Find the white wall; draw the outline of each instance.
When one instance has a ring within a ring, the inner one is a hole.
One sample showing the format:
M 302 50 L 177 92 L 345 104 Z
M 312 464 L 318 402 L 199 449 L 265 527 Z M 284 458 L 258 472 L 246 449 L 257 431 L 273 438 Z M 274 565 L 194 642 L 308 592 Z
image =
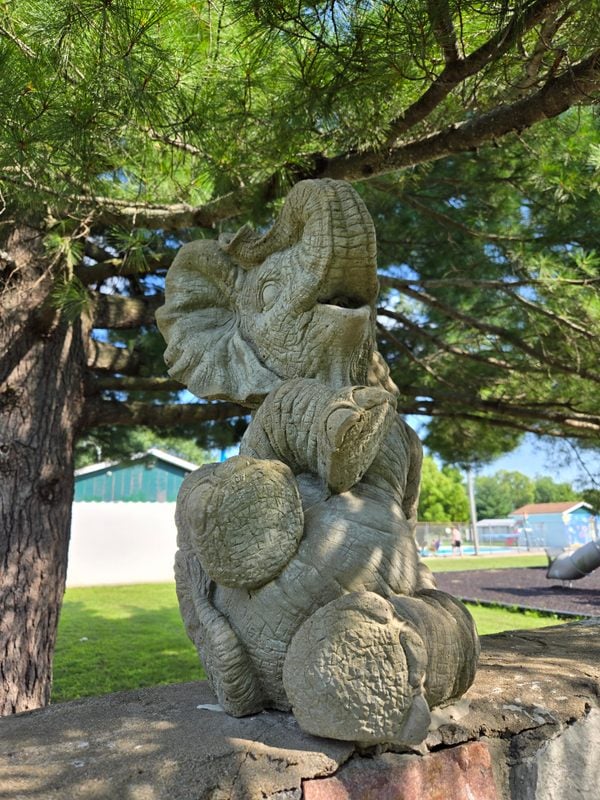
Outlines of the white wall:
M 78 502 L 73 504 L 73 512 L 67 576 L 67 586 L 87 586 L 103 584 L 119 584 L 172 581 L 174 557 L 176 549 L 175 503 L 109 502 Z

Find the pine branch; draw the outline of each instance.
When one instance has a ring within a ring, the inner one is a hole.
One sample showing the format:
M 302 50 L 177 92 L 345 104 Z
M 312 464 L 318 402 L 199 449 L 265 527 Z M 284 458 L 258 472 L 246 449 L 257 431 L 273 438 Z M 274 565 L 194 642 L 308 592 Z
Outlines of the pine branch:
M 437 279 L 405 279 L 384 275 L 379 275 L 380 286 L 401 289 L 417 286 L 428 288 L 463 287 L 477 290 L 483 288 L 502 289 L 509 288 L 509 289 L 538 286 L 543 287 L 564 285 L 569 286 L 592 287 L 596 285 L 600 286 L 600 277 L 588 277 L 580 279 L 571 279 L 556 277 L 545 279 L 533 279 L 503 281 L 472 278 L 467 278 L 460 276 Z
M 568 8 L 559 18 L 554 18 L 546 19 L 541 27 L 540 32 L 531 56 L 524 65 L 524 73 L 522 79 L 514 87 L 517 92 L 521 92 L 529 89 L 538 82 L 541 68 L 543 64 L 544 57 L 552 47 L 552 41 L 559 28 L 574 14 L 572 9 Z
M 218 197 L 200 206 L 193 206 L 183 203 L 165 205 L 125 200 L 91 194 L 69 194 L 39 182 L 19 168 L 4 167 L 0 173 L 0 179 L 22 188 L 26 188 L 76 205 L 95 210 L 93 221 L 90 227 L 90 234 L 104 234 L 107 227 L 121 227 L 127 230 L 135 227 L 153 230 L 160 229 L 166 232 L 174 232 L 188 228 L 215 228 L 218 223 L 238 216 L 245 212 L 249 198 L 260 194 L 268 201 L 273 184 L 272 178 L 257 186 L 251 186 L 237 190 Z
M 443 351 L 461 358 L 465 358 L 495 369 L 501 369 L 511 372 L 521 372 L 520 368 L 507 361 L 492 357 L 485 356 L 459 348 L 446 342 L 443 338 L 435 335 L 426 330 L 422 325 L 418 325 L 404 315 L 396 311 L 392 312 L 384 308 L 379 308 L 377 313 L 394 319 L 410 330 L 417 336 L 430 342 Z M 380 327 L 380 338 L 390 337 L 395 342 L 399 341 L 391 332 L 384 327 Z M 417 360 L 420 366 L 424 366 L 421 358 Z M 532 367 L 530 371 L 543 371 Z
M 482 321 L 442 302 L 427 292 L 415 290 L 409 287 L 404 287 L 401 291 L 405 294 L 439 311 L 445 316 L 465 324 L 484 333 L 491 334 L 504 341 L 508 342 L 527 355 L 536 359 L 540 365 L 551 367 L 565 374 L 576 376 L 587 379 L 595 383 L 600 383 L 600 374 L 571 363 L 567 363 L 556 358 L 549 353 L 542 347 L 531 345 L 518 335 L 503 327 Z M 389 316 L 394 317 L 394 312 L 388 310 L 384 312 Z
M 159 260 L 150 263 L 148 269 L 140 270 L 139 266 L 132 262 L 128 263 L 122 259 L 118 258 L 112 258 L 93 265 L 78 265 L 75 269 L 75 274 L 84 285 L 88 285 L 101 282 L 114 277 L 128 277 L 149 274 L 154 274 L 167 270 L 174 256 L 170 256 L 169 264 L 164 264 Z
M 403 387 L 403 392 L 420 398 L 430 398 L 434 402 L 439 402 L 441 407 L 450 408 L 454 406 L 458 413 L 467 413 L 474 409 L 499 414 L 504 418 L 531 420 L 541 423 L 559 424 L 563 430 L 562 436 L 597 436 L 600 431 L 600 415 L 580 412 L 553 410 L 554 404 L 536 404 L 532 407 L 499 399 L 482 399 L 472 392 L 462 393 L 416 386 Z M 431 401 L 421 399 L 421 413 L 427 413 L 424 409 Z M 539 433 L 545 432 L 537 425 L 533 428 Z
M 509 296 L 516 302 L 529 309 L 534 313 L 545 317 L 557 325 L 567 328 L 577 334 L 589 339 L 594 345 L 598 345 L 598 336 L 595 330 L 586 328 L 561 315 L 551 311 L 546 307 L 541 304 L 535 303 L 527 299 L 521 295 L 513 291 L 506 285 L 505 288 L 500 290 Z
M 536 435 L 552 436 L 559 438 L 565 438 L 568 434 L 560 428 L 537 427 L 526 423 L 487 414 L 483 415 L 462 411 L 451 411 L 435 408 L 429 412 L 420 410 L 415 413 L 422 413 L 431 417 L 449 419 L 458 418 L 461 420 L 472 421 L 481 424 L 492 425 L 496 427 L 503 427 L 527 433 L 532 433 Z M 593 440 L 594 436 L 578 435 L 578 439 L 588 439 Z
M 209 421 L 220 421 L 249 414 L 248 410 L 236 404 L 223 402 L 213 403 L 159 405 L 141 402 L 122 402 L 92 399 L 86 402 L 83 418 L 85 428 L 107 425 L 121 425 L 125 426 L 144 425 L 160 427 L 174 427 L 180 425 L 198 424 Z
M 2 26 L 0 26 L 0 36 L 3 36 L 16 45 L 19 50 L 28 58 L 33 60 L 37 58 L 36 53 L 24 42 L 18 37 Z
M 311 178 L 329 178 L 352 181 L 363 180 L 427 162 L 438 160 L 449 155 L 474 150 L 511 132 L 521 132 L 537 123 L 557 116 L 575 104 L 590 102 L 600 89 L 600 49 L 587 58 L 573 65 L 558 76 L 550 79 L 540 90 L 512 103 L 503 105 L 431 134 L 384 149 L 370 149 L 357 153 L 347 153 L 328 158 L 321 153 L 314 153 L 309 164 L 301 169 L 294 165 L 287 166 L 290 176 L 296 180 Z M 260 184 L 229 193 L 199 207 L 180 204 L 163 206 L 144 203 L 115 202 L 108 198 L 83 198 L 98 207 L 93 229 L 100 231 L 107 225 L 119 225 L 125 228 L 138 227 L 175 231 L 188 227 L 214 228 L 219 222 L 244 214 L 248 199 L 259 194 L 266 200 L 272 199 L 273 181 L 271 177 Z
M 458 49 L 451 13 L 448 4 L 445 0 L 428 0 L 427 7 L 427 11 L 435 37 L 444 55 L 446 64 L 451 64 L 459 60 L 460 56 Z
M 181 383 L 170 378 L 147 378 L 140 375 L 117 377 L 113 375 L 99 376 L 89 382 L 89 386 L 86 389 L 86 394 L 90 396 L 99 394 L 102 390 L 108 390 L 118 392 L 179 392 L 184 390 L 185 386 Z
M 531 301 L 514 291 L 514 288 L 527 287 L 538 285 L 547 287 L 551 284 L 561 283 L 560 279 L 554 278 L 550 281 L 517 281 L 513 282 L 495 281 L 482 281 L 470 279 L 461 279 L 410 281 L 396 279 L 385 276 L 379 279 L 380 285 L 384 287 L 392 287 L 397 289 L 401 292 L 417 285 L 423 288 L 430 287 L 430 288 L 447 286 L 462 287 L 478 291 L 484 288 L 493 288 L 508 296 L 513 301 L 530 310 L 532 314 L 542 316 L 559 326 L 566 328 L 583 337 L 590 340 L 594 345 L 598 345 L 598 337 L 594 330 L 586 327 L 550 310 L 544 304 Z M 592 278 L 579 281 L 565 280 L 564 283 L 586 286 L 600 283 L 600 278 Z M 411 322 L 403 316 L 400 321 L 407 324 Z M 379 313 L 385 314 L 386 309 L 381 308 Z
M 475 238 L 484 239 L 488 241 L 504 241 L 521 242 L 534 241 L 533 237 L 524 237 L 508 235 L 496 234 L 489 232 L 476 230 L 465 225 L 452 218 L 451 216 L 438 211 L 428 206 L 415 197 L 405 193 L 399 193 L 398 198 L 407 205 L 441 223 L 446 227 L 451 227 Z
M 173 232 L 187 228 L 214 228 L 218 223 L 238 216 L 245 212 L 247 200 L 261 187 L 250 187 L 225 194 L 201 206 L 194 207 L 187 204 L 159 205 L 150 203 L 122 202 L 117 204 L 110 198 L 100 197 L 86 198 L 86 203 L 95 205 L 98 208 L 91 231 L 103 232 L 107 226 L 121 226 L 127 229 L 138 227 L 150 229 L 162 229 L 167 232 Z M 266 181 L 263 186 L 266 190 L 272 181 Z
M 478 413 L 468 410 L 464 407 L 454 407 L 446 403 L 437 405 L 435 399 L 428 400 L 420 399 L 412 401 L 404 395 L 397 400 L 397 408 L 399 413 L 405 415 L 420 415 L 434 418 L 467 420 L 482 424 L 492 425 L 496 427 L 503 427 L 524 432 L 564 439 L 568 437 L 575 437 L 580 441 L 597 442 L 597 432 L 578 429 L 578 431 L 567 430 L 563 427 L 544 423 L 544 419 L 538 419 L 536 425 L 525 421 L 490 413 L 489 411 Z
M 467 420 L 479 423 L 507 428 L 530 433 L 558 438 L 576 437 L 579 441 L 583 440 L 593 442 L 597 441 L 597 433 L 592 430 L 588 431 L 580 429 L 573 431 L 546 421 L 541 414 L 537 416 L 534 424 L 523 419 L 517 419 L 485 410 L 478 413 L 470 409 L 467 398 L 463 398 L 465 404 L 455 406 L 445 400 L 441 402 L 432 397 L 429 389 L 421 388 L 417 391 L 411 390 L 419 398 L 412 400 L 404 394 L 406 387 L 402 387 L 402 392 L 397 402 L 398 413 L 405 415 L 420 415 L 434 418 Z M 429 396 L 426 400 L 422 395 Z
M 91 314 L 93 326 L 97 328 L 119 329 L 136 328 L 145 325 L 155 324 L 155 310 L 164 303 L 164 297 L 161 293 L 142 298 L 127 297 L 115 294 L 105 294 L 97 292 L 90 292 L 91 302 Z
M 415 355 L 411 348 L 391 331 L 377 323 L 377 328 L 379 332 L 379 341 L 386 339 L 394 344 L 399 350 L 403 351 L 412 362 L 425 371 L 436 381 L 441 383 L 445 383 L 449 385 L 447 380 L 438 374 L 422 359 Z
M 500 30 L 484 44 L 464 59 L 457 59 L 456 43 L 447 31 L 448 27 L 452 31 L 448 10 L 443 8 L 444 4 L 432 0 L 428 3 L 430 16 L 432 7 L 435 11 L 434 18 L 436 22 L 434 29 L 446 44 L 444 50 L 447 62 L 445 68 L 419 99 L 390 124 L 390 132 L 385 147 L 393 148 L 399 137 L 425 119 L 458 85 L 479 72 L 487 65 L 507 52 L 524 33 L 543 20 L 561 5 L 560 0 L 538 0 L 530 5 L 522 15 L 515 14 L 506 26 Z
M 197 147 L 179 139 L 174 139 L 162 134 L 160 134 L 152 129 L 147 129 L 144 131 L 151 140 L 163 143 L 173 148 L 190 154 L 205 159 L 212 161 L 208 153 Z
M 307 177 L 326 177 L 351 181 L 362 180 L 411 166 L 440 159 L 452 154 L 474 150 L 511 132 L 521 132 L 537 123 L 557 116 L 578 103 L 589 103 L 600 90 L 600 49 L 587 58 L 575 64 L 557 77 L 551 79 L 538 91 L 510 104 L 506 104 L 435 133 L 383 150 L 368 150 L 360 153 L 340 155 L 327 159 L 322 157 L 316 158 L 314 167 L 303 174 Z
M 116 256 L 92 243 L 86 241 L 85 254 L 88 258 L 92 258 L 97 262 L 91 265 L 81 263 L 75 267 L 75 274 L 84 285 L 88 285 L 100 282 L 112 277 L 126 277 L 138 275 L 155 274 L 168 269 L 175 255 L 175 251 L 167 251 L 147 258 L 142 268 L 131 258 Z
M 138 352 L 115 346 L 94 340 L 89 340 L 88 349 L 88 367 L 93 370 L 114 372 L 127 375 L 136 375 L 141 365 L 141 358 Z

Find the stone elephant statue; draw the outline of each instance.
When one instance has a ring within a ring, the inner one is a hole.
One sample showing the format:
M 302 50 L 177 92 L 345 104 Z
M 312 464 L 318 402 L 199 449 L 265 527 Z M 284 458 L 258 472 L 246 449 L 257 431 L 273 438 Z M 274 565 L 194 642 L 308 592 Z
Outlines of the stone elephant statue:
M 237 401 L 253 409 L 252 420 L 241 443 L 240 454 L 220 464 L 207 464 L 185 478 L 177 503 L 178 549 L 175 571 L 182 616 L 224 710 L 238 717 L 268 708 L 293 711 L 301 726 L 312 734 L 370 744 L 415 744 L 426 736 L 431 707 L 459 698 L 474 678 L 479 646 L 472 618 L 460 602 L 436 589 L 430 570 L 420 561 L 414 535 L 421 463 L 421 443 L 395 411 L 397 392 L 375 344 L 375 303 L 378 292 L 375 233 L 369 213 L 350 183 L 311 179 L 294 185 L 274 226 L 263 236 L 245 226 L 234 236 L 188 244 L 180 249 L 167 276 L 165 304 L 156 315 L 167 345 L 165 357 L 170 373 L 199 397 Z

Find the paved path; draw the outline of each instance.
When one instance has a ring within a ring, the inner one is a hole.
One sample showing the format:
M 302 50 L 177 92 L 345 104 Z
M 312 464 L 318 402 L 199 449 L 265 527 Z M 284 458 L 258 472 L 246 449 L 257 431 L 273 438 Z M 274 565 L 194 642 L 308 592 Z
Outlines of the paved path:
M 438 588 L 464 600 L 496 602 L 504 604 L 545 610 L 559 613 L 566 612 L 587 616 L 600 616 L 600 568 L 580 580 L 573 582 L 571 587 L 555 579 L 546 579 L 546 567 L 515 568 L 435 573 Z

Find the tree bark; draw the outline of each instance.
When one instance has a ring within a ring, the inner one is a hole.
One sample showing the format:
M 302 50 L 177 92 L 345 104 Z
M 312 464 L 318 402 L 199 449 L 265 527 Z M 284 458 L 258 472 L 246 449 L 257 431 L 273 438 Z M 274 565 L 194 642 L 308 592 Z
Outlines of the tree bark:
M 82 323 L 69 324 L 57 314 L 48 327 L 41 327 L 36 311 L 46 300 L 52 281 L 44 255 L 39 232 L 23 227 L 13 231 L 2 248 L 9 258 L 0 262 L 0 348 L 3 378 L 0 389 L 0 714 L 12 714 L 46 705 L 50 697 L 53 652 L 65 583 L 73 492 L 73 444 L 83 405 L 83 380 L 84 356 Z

